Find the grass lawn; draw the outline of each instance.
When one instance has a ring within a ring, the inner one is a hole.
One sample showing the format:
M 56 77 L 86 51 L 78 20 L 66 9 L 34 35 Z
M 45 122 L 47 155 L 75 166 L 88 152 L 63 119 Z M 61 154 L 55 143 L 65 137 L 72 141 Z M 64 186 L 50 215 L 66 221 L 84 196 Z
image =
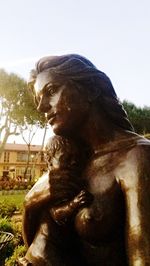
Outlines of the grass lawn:
M 20 208 L 22 209 L 24 199 L 25 195 L 25 193 L 20 194 L 6 195 L 0 195 L 0 202 L 5 202 L 9 204 L 10 203 L 14 203 L 17 207 L 17 209 L 21 209 Z

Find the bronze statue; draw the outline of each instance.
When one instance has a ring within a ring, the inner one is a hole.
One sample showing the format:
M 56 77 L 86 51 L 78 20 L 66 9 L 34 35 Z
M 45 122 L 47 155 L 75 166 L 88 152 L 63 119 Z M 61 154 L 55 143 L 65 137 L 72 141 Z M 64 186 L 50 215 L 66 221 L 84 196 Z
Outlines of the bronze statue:
M 48 174 L 42 177 L 27 195 L 26 199 L 24 221 L 24 239 L 28 246 L 32 245 L 33 240 L 38 230 L 39 226 L 45 230 L 48 236 L 45 256 L 47 261 L 45 265 L 60 266 L 75 266 L 79 265 L 86 266 L 125 266 L 129 265 L 136 266 L 143 266 L 150 265 L 150 146 L 150 142 L 135 133 L 120 102 L 119 101 L 109 78 L 104 73 L 99 70 L 87 59 L 79 55 L 73 54 L 68 55 L 47 57 L 40 59 L 35 68 L 31 73 L 29 84 L 34 95 L 38 111 L 46 113 L 48 121 L 52 127 L 55 134 L 72 140 L 80 149 L 82 155 L 82 150 L 86 151 L 84 161 L 82 172 L 80 176 L 81 184 L 85 183 L 85 190 L 93 195 L 93 199 L 78 210 L 72 221 L 73 225 L 70 231 L 70 225 L 62 233 L 62 226 L 52 219 L 49 213 L 52 204 L 50 183 Z M 31 261 L 32 265 L 38 265 L 38 255 L 36 263 Z M 40 215 L 41 211 L 43 214 L 42 221 Z M 32 252 L 36 251 L 36 247 L 34 247 Z M 30 231 L 30 235 L 25 233 Z
M 45 147 L 45 159 L 48 166 L 49 184 L 51 199 L 49 203 L 50 204 L 49 213 L 50 218 L 49 223 L 52 218 L 57 224 L 62 226 L 63 235 L 67 233 L 69 238 L 74 231 L 73 226 L 74 218 L 77 212 L 82 206 L 87 205 L 92 201 L 92 196 L 89 192 L 84 189 L 85 185 L 81 180 L 81 171 L 83 170 L 84 160 L 84 153 L 80 151 L 76 144 L 72 140 L 56 135 L 49 139 Z M 34 239 L 31 240 L 32 244 L 31 244 L 25 257 L 19 260 L 20 265 L 31 265 L 35 264 L 40 265 L 44 265 L 48 263 L 46 254 L 47 252 L 47 245 L 49 236 L 48 231 L 44 229 L 45 227 L 45 214 L 41 212 L 41 217 L 39 226 L 35 235 Z M 34 199 L 34 195 L 31 190 L 27 196 L 27 202 L 31 203 Z M 25 229 L 24 234 L 30 236 L 31 232 Z M 37 182 L 36 186 L 39 184 Z M 35 186 L 34 189 L 35 192 Z
M 45 158 L 48 165 L 49 175 L 49 183 L 51 198 L 53 205 L 50 210 L 51 215 L 55 222 L 61 225 L 66 225 L 66 223 L 68 227 L 68 222 L 72 216 L 76 214 L 78 209 L 92 201 L 92 196 L 89 192 L 85 190 L 85 185 L 81 177 L 81 171 L 83 170 L 84 160 L 84 153 L 82 157 L 83 151 L 79 150 L 78 146 L 70 140 L 60 136 L 56 135 L 54 137 L 50 138 L 46 145 L 45 150 Z

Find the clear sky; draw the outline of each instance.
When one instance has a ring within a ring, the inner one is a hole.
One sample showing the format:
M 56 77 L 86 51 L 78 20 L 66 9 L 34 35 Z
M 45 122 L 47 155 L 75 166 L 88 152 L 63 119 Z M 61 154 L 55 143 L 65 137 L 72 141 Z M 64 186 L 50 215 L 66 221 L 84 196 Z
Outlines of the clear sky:
M 126 99 L 133 102 L 138 106 L 150 105 L 150 0 L 66 0 L 1 0 L 0 23 L 0 66 L 10 72 L 14 72 L 27 79 L 30 69 L 34 67 L 35 62 L 41 57 L 47 55 L 53 55 L 69 53 L 78 53 L 87 57 L 101 70 L 105 72 L 110 78 L 120 99 Z
M 127 99 L 139 106 L 150 105 L 150 0 L 68 0 L 1 0 L 0 23 L 0 67 L 4 68 L 8 71 L 14 72 L 27 79 L 30 70 L 41 56 L 68 53 L 79 53 L 89 58 L 96 66 L 107 74 L 111 79 L 120 100 Z

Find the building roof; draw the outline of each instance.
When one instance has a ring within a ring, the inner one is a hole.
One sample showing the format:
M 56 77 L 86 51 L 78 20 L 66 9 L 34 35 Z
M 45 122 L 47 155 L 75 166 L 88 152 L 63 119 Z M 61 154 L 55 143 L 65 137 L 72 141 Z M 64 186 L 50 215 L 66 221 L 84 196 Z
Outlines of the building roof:
M 7 151 L 5 150 L 10 151 L 27 151 L 28 149 L 27 145 L 25 144 L 8 143 L 6 143 L 5 146 L 4 150 Z M 41 145 L 31 145 L 30 148 L 31 151 L 37 151 L 37 152 L 41 150 Z

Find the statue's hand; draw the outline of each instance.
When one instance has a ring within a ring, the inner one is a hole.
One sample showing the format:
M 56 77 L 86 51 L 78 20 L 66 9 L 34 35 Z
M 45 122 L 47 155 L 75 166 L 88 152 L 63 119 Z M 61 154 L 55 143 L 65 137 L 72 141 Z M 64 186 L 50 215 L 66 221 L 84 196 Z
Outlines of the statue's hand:
M 75 207 L 78 208 L 76 207 L 88 206 L 93 200 L 93 195 L 89 192 L 85 190 L 81 190 L 79 194 L 73 199 L 72 204 L 75 209 Z

